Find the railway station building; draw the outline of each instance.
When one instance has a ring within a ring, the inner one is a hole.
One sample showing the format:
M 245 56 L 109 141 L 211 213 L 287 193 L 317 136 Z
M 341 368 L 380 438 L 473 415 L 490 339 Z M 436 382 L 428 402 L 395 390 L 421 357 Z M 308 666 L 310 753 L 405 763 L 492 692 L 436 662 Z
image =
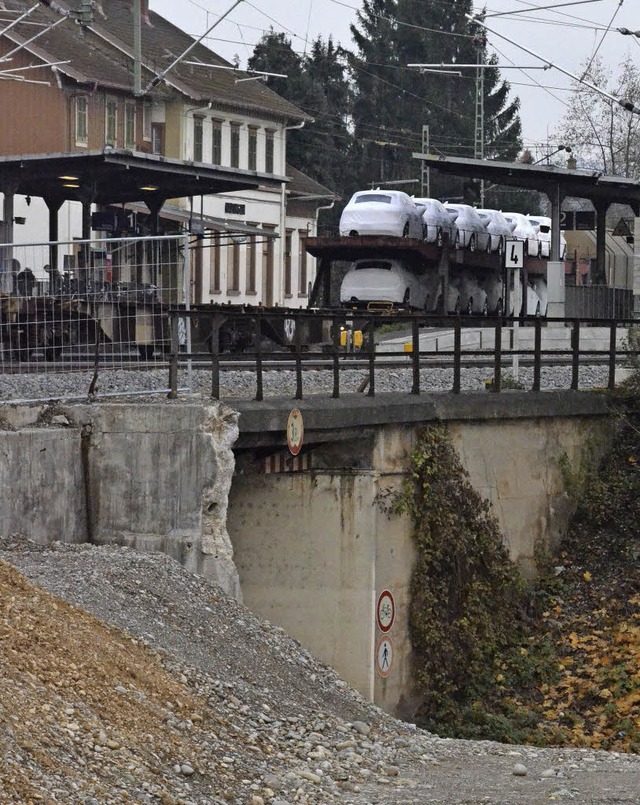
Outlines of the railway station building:
M 13 172 L 0 173 L 2 243 L 32 243 L 52 239 L 71 242 L 79 238 L 124 234 L 192 233 L 192 301 L 305 306 L 316 263 L 304 247 L 306 238 L 316 235 L 318 211 L 336 201 L 333 193 L 286 163 L 287 131 L 314 123 L 308 115 L 266 87 L 262 81 L 239 70 L 156 13 L 142 0 L 139 40 L 135 34 L 138 21 L 133 0 L 59 0 L 36 5 L 25 0 L 6 0 L 0 13 L 0 62 L 4 80 L 0 83 L 6 125 L 0 126 L 0 157 L 13 165 L 19 156 L 108 153 L 155 157 L 154 170 L 166 159 L 174 172 L 182 162 L 191 173 L 219 171 L 221 181 L 189 196 L 173 197 L 148 182 L 135 199 L 130 192 L 119 205 L 127 212 L 109 219 L 109 205 L 97 204 L 99 196 L 91 182 L 60 176 L 60 190 L 47 186 L 47 198 L 21 194 Z M 37 281 L 46 282 L 45 266 L 33 265 Z M 88 208 L 104 216 L 88 218 Z

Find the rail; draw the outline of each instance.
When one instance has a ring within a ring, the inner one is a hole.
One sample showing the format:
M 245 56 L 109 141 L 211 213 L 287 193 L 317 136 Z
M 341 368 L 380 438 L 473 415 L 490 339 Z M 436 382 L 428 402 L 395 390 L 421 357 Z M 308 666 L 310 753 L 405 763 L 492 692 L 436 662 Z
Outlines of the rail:
M 417 395 L 429 390 L 428 369 L 438 366 L 452 369 L 451 392 L 461 394 L 463 372 L 470 366 L 488 366 L 493 370 L 486 382 L 487 390 L 498 393 L 506 386 L 513 388 L 520 364 L 532 367 L 531 391 L 540 393 L 543 367 L 564 364 L 571 368 L 569 389 L 579 390 L 581 367 L 601 364 L 606 372 L 604 387 L 614 389 L 618 369 L 639 363 L 640 332 L 638 320 L 523 318 L 460 316 L 448 317 L 396 312 L 376 313 L 345 310 L 266 310 L 255 308 L 241 312 L 203 307 L 170 311 L 169 398 L 178 396 L 178 376 L 180 367 L 211 365 L 211 397 L 220 400 L 221 372 L 240 366 L 255 372 L 255 400 L 264 401 L 264 374 L 270 369 L 295 371 L 295 400 L 303 400 L 305 368 L 323 368 L 333 373 L 331 397 L 341 397 L 341 371 L 358 367 L 366 372 L 359 389 L 371 397 L 376 395 L 376 371 L 403 366 L 411 372 L 411 395 Z M 179 336 L 180 320 L 190 320 L 191 333 L 199 333 L 190 352 L 181 351 Z M 239 351 L 231 350 L 234 342 Z

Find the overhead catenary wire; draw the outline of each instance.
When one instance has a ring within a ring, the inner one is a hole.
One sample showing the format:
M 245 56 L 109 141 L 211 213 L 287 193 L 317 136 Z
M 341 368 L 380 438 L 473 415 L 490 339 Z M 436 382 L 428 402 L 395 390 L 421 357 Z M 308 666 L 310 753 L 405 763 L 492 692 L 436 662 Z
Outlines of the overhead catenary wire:
M 640 107 L 636 106 L 632 101 L 622 100 L 580 77 L 574 73 L 544 57 L 524 45 L 513 40 L 491 29 L 475 15 L 466 15 L 469 19 L 482 27 L 490 33 L 506 41 L 533 56 L 548 64 L 555 69 L 612 101 L 619 105 L 624 109 L 634 114 L 640 114 Z

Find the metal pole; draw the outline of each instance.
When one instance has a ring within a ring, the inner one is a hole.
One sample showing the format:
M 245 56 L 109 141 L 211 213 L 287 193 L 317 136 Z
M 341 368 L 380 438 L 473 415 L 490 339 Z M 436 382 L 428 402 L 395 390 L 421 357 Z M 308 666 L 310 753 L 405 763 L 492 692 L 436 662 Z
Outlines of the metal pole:
M 428 168 L 424 159 L 421 163 L 421 197 L 430 197 L 430 166 Z M 430 144 L 430 127 L 427 125 L 422 125 L 422 154 L 429 154 Z
M 419 322 L 417 318 L 414 318 L 412 322 L 412 366 L 413 380 L 411 394 L 418 395 L 420 394 L 420 353 L 419 330 Z

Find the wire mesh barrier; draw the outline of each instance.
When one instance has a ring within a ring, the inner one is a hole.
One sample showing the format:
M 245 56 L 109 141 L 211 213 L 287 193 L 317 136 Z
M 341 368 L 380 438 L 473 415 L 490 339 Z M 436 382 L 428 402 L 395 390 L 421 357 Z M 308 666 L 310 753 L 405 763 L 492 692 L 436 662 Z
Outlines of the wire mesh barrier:
M 342 310 L 292 310 L 236 309 L 220 306 L 199 306 L 188 311 L 170 311 L 172 338 L 169 380 L 170 396 L 177 397 L 179 373 L 187 362 L 209 373 L 209 394 L 216 399 L 252 395 L 258 402 L 270 396 L 290 396 L 301 400 L 305 394 L 325 393 L 335 398 L 355 390 L 373 396 L 379 391 L 403 391 L 413 394 L 434 391 L 451 391 L 455 393 L 474 388 L 498 392 L 507 388 L 521 388 L 536 392 L 553 389 L 614 388 L 622 370 L 631 369 L 639 362 L 640 332 L 637 320 L 517 319 L 466 316 L 440 317 L 412 314 L 358 313 Z M 178 322 L 185 318 L 192 321 L 193 352 L 180 351 Z M 252 376 L 251 388 L 245 375 Z
M 186 238 L 182 236 L 94 240 L 63 243 L 0 244 L 0 361 L 3 377 L 0 399 L 46 400 L 74 397 L 166 391 L 166 370 L 158 374 L 152 370 L 167 366 L 170 344 L 169 309 L 178 306 L 189 308 L 189 252 Z M 183 319 L 179 331 L 179 343 L 186 349 L 188 344 L 187 322 Z

